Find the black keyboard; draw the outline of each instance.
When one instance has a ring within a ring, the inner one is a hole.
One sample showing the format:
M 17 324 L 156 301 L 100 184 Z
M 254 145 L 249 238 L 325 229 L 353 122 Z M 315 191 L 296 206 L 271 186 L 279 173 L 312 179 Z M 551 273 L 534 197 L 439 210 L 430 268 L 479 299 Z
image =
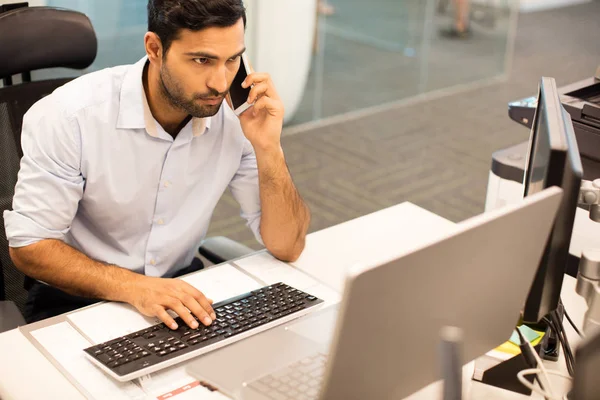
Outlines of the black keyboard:
M 306 313 L 313 307 L 324 301 L 281 282 L 217 303 L 213 305 L 217 319 L 208 327 L 199 322 L 198 329 L 192 329 L 177 316 L 178 329 L 172 330 L 163 323 L 84 349 L 88 356 L 107 373 L 119 381 L 126 381 L 167 367 L 216 349 L 290 320 Z

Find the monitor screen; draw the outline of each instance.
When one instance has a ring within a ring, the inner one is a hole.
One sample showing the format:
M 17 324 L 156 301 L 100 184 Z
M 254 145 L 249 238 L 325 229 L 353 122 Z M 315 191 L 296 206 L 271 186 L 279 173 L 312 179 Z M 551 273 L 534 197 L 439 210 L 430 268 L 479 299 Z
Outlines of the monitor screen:
M 524 308 L 524 322 L 536 323 L 549 313 L 558 307 L 564 274 L 569 254 L 569 248 L 583 171 L 572 123 L 570 117 L 561 105 L 554 78 L 542 78 L 538 94 L 538 103 L 531 132 L 524 179 L 524 197 L 549 187 L 557 186 L 563 189 L 563 198 L 550 236 Z

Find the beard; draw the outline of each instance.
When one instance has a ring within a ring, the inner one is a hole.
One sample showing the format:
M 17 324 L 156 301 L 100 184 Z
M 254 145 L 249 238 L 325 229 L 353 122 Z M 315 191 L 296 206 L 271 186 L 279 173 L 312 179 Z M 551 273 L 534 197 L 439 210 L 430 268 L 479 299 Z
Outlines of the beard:
M 173 78 L 163 62 L 159 76 L 161 93 L 165 100 L 172 106 L 185 112 L 195 118 L 202 118 L 214 116 L 220 109 L 222 102 L 214 105 L 203 105 L 198 103 L 197 100 L 208 98 L 224 97 L 227 92 L 221 93 L 213 89 L 204 94 L 193 94 L 191 98 L 186 97 L 182 86 L 177 80 Z

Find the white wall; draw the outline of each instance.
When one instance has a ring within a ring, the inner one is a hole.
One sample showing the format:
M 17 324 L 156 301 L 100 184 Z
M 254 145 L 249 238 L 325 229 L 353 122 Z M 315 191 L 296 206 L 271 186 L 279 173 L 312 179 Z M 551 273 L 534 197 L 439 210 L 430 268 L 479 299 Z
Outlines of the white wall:
M 586 3 L 591 2 L 591 0 L 520 0 L 520 11 L 525 12 L 536 11 L 546 9 L 561 7 L 570 5 Z

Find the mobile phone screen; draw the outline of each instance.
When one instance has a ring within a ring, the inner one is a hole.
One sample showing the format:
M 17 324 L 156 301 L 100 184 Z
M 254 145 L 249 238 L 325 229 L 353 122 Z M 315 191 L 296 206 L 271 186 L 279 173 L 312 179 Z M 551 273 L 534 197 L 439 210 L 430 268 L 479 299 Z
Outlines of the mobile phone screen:
M 246 69 L 243 61 L 240 61 L 240 66 L 238 71 L 234 79 L 230 89 L 230 95 L 234 110 L 241 106 L 247 101 L 250 91 L 250 87 L 246 88 L 246 89 L 241 86 L 247 75 Z

